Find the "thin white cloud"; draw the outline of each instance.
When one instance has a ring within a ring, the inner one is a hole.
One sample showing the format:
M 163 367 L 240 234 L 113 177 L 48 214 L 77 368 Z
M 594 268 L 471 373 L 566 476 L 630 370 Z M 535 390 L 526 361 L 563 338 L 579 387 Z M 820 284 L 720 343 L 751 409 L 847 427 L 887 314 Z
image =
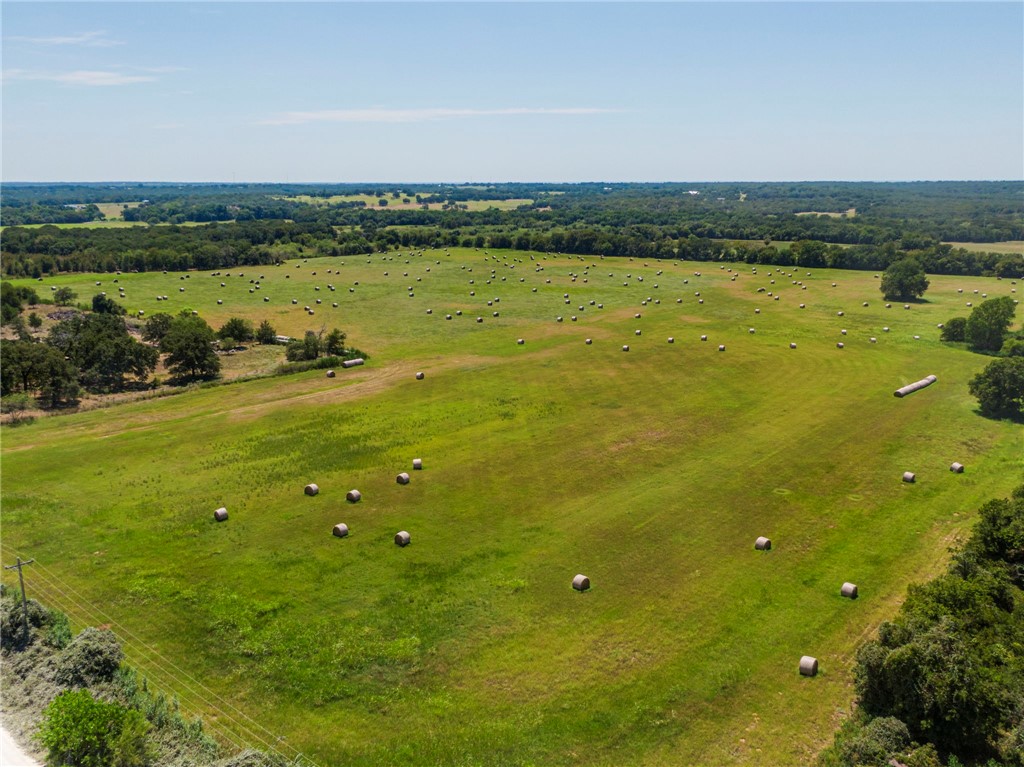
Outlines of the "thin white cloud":
M 127 75 L 118 72 L 91 70 L 78 70 L 67 72 L 43 72 L 30 70 L 15 69 L 3 71 L 3 80 L 26 80 L 55 82 L 67 85 L 86 86 L 114 86 L 156 81 L 155 77 L 140 75 Z
M 16 36 L 8 37 L 7 40 L 43 45 L 80 45 L 92 47 L 111 47 L 125 44 L 123 42 L 109 38 L 106 31 L 89 31 L 73 35 L 31 37 L 33 36 Z
M 516 107 L 491 109 L 453 108 L 414 108 L 410 109 L 376 108 L 339 110 L 294 111 L 286 112 L 261 120 L 260 125 L 295 125 L 319 122 L 406 123 L 450 119 L 496 116 L 549 115 L 589 115 L 613 113 L 621 110 L 587 107 L 544 108 Z

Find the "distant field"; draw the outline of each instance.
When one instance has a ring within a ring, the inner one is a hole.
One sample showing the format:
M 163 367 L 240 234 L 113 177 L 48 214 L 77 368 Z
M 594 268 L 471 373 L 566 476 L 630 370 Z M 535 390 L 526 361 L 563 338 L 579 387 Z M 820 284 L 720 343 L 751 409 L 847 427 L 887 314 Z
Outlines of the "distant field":
M 139 226 L 148 226 L 147 222 L 141 222 L 125 221 L 121 219 L 105 220 L 77 223 L 33 224 L 29 224 L 21 225 L 25 228 L 39 228 L 43 226 L 55 226 L 61 228 L 127 228 Z M 204 226 L 211 222 L 190 222 L 186 221 L 175 225 L 184 227 L 199 226 Z M 154 226 L 168 226 L 171 224 L 163 223 L 159 223 Z M 233 221 L 225 221 L 220 223 L 233 223 Z M 0 227 L 0 231 L 8 227 Z
M 801 216 L 821 216 L 835 218 L 851 218 L 856 216 L 857 212 L 855 208 L 850 208 L 845 211 L 839 212 L 813 211 L 798 212 L 794 215 Z
M 378 201 L 383 198 L 371 195 L 337 195 L 329 197 L 314 197 L 307 195 L 299 195 L 294 197 L 284 198 L 313 205 L 325 206 L 338 204 L 344 202 L 364 202 L 368 208 L 380 208 Z M 532 203 L 530 199 L 510 199 L 506 200 L 472 200 L 459 203 L 467 205 L 469 211 L 479 211 L 494 208 L 501 210 L 512 210 L 522 205 Z M 388 200 L 387 209 L 417 209 L 423 206 L 414 200 L 416 195 L 408 195 L 395 199 L 389 194 L 382 197 Z M 443 208 L 443 203 L 431 203 L 428 207 L 432 210 L 439 210 Z M 401 201 L 406 198 L 410 199 L 409 204 Z
M 1016 254 L 1024 254 L 1024 241 L 1002 241 L 1004 242 L 982 243 L 968 243 L 954 242 L 944 243 L 957 248 L 961 248 L 973 252 L 986 252 Z
M 138 202 L 113 202 L 111 203 L 98 203 L 97 206 L 104 215 L 107 221 L 118 220 L 122 220 L 123 209 L 126 207 L 131 208 L 137 207 L 142 203 Z
M 240 733 L 241 711 L 267 728 L 260 737 L 299 750 L 319 765 L 808 765 L 851 709 L 855 649 L 900 605 L 907 585 L 938 572 L 979 504 L 1020 484 L 1024 429 L 978 417 L 966 384 L 990 359 L 941 342 L 936 324 L 967 312 L 957 288 L 1010 296 L 1009 280 L 932 275 L 926 302 L 886 308 L 872 273 L 649 261 L 454 249 L 319 260 L 187 274 L 68 275 L 25 283 L 42 292 L 68 284 L 84 299 L 119 280 L 130 312 L 196 310 L 216 327 L 233 314 L 268 320 L 288 336 L 337 324 L 370 358 L 364 367 L 250 381 L 37 422 L 3 432 L 3 558 L 35 557 L 25 577 L 29 593 L 70 610 L 77 625 L 103 622 L 128 636 L 127 657 L 218 732 Z M 893 389 L 934 372 L 938 383 L 903 400 Z M 804 653 L 820 659 L 819 677 L 801 678 L 796 665 Z M 842 581 L 857 582 L 862 597 L 852 602 L 838 596 Z M 587 594 L 570 588 L 577 572 L 593 579 Z M 391 541 L 398 530 L 410 531 L 413 544 L 402 550 Z M 752 550 L 758 535 L 772 538 L 771 553 Z M 330 536 L 338 521 L 351 527 L 347 540 Z M 223 504 L 231 519 L 216 525 L 211 512 Z M 947 471 L 954 459 L 968 466 L 962 476 Z M 318 497 L 302 495 L 307 482 L 320 484 Z M 344 500 L 352 487 L 364 494 L 357 505 Z M 906 469 L 918 473 L 915 485 L 899 481 Z

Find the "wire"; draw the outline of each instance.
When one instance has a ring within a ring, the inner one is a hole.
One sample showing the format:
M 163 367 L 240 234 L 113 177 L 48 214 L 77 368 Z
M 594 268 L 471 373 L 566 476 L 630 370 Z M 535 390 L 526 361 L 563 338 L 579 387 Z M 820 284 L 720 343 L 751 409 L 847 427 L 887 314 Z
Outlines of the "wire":
M 128 629 L 95 606 L 90 606 L 85 598 L 37 559 L 34 565 L 34 572 L 43 582 L 45 590 L 56 593 L 76 608 L 79 616 L 89 616 L 83 623 L 94 622 L 105 623 L 116 627 L 123 643 L 131 649 L 134 656 L 141 656 L 173 681 L 175 686 L 183 687 L 207 709 L 216 710 L 249 740 L 258 742 L 265 750 L 287 759 L 286 755 L 279 750 L 281 746 L 294 755 L 290 758 L 295 763 L 317 767 L 316 763 L 289 744 L 281 742 L 279 737 L 197 680 Z M 236 747 L 243 748 L 246 740 L 238 741 L 238 733 L 233 733 L 221 722 L 217 720 L 211 727 Z M 0 550 L 4 549 L 15 556 L 20 556 L 19 551 L 0 543 Z M 204 692 L 198 691 L 183 680 L 187 680 Z M 238 718 L 224 711 L 225 707 L 234 712 Z M 73 612 L 64 605 L 58 605 L 67 612 Z M 269 741 L 258 732 L 264 733 L 273 740 Z

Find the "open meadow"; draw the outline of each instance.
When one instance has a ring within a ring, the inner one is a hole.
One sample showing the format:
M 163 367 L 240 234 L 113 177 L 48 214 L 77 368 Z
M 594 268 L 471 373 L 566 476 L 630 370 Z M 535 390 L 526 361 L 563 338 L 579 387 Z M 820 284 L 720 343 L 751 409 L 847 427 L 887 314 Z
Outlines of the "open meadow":
M 938 573 L 980 504 L 1021 484 L 1024 429 L 978 416 L 966 384 L 990 359 L 939 341 L 938 324 L 970 312 L 966 305 L 1020 289 L 1008 279 L 933 276 L 924 302 L 886 306 L 873 273 L 452 248 L 304 261 L 210 272 L 74 275 L 24 282 L 42 295 L 67 284 L 83 299 L 122 287 L 130 314 L 197 310 L 215 329 L 231 316 L 270 321 L 281 335 L 340 326 L 369 357 L 364 367 L 256 379 L 3 429 L 3 558 L 35 557 L 25 574 L 29 595 L 66 610 L 77 626 L 110 624 L 125 641 L 128 659 L 225 740 L 301 753 L 317 765 L 793 765 L 809 763 L 850 711 L 855 650 L 898 606 L 908 584 Z M 901 400 L 892 391 L 930 374 L 939 382 Z M 819 658 L 817 678 L 797 674 L 802 654 Z M 859 584 L 859 600 L 839 597 L 844 580 Z M 590 591 L 573 591 L 575 574 L 590 576 Z M 771 538 L 771 552 L 754 551 L 757 536 Z M 400 529 L 412 535 L 409 547 L 392 543 Z M 348 538 L 331 536 L 336 523 L 348 524 Z M 212 512 L 223 505 L 230 519 L 217 524 Z

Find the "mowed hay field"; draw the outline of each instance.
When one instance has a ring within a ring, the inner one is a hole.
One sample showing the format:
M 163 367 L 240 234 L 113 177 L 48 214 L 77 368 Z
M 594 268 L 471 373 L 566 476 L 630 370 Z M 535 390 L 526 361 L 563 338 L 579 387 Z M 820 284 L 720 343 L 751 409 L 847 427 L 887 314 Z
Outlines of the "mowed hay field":
M 226 737 L 247 732 L 325 765 L 772 765 L 809 763 L 850 709 L 855 650 L 898 606 L 907 584 L 934 575 L 982 502 L 1021 483 L 1024 429 L 978 417 L 966 383 L 989 359 L 939 342 L 936 325 L 1016 286 L 996 279 L 932 277 L 926 302 L 886 309 L 872 273 L 724 265 L 454 249 L 304 261 L 210 273 L 65 276 L 32 286 L 73 285 L 82 299 L 119 281 L 132 312 L 196 310 L 216 327 L 233 314 L 271 320 L 282 334 L 339 325 L 370 358 L 364 367 L 256 380 L 37 422 L 3 432 L 3 558 L 36 557 L 26 574 L 29 593 L 70 610 L 78 624 L 108 623 L 128 638 L 128 658 Z M 892 390 L 934 372 L 939 383 L 900 400 Z M 817 678 L 799 677 L 797 663 L 807 653 L 821 662 Z M 859 584 L 859 600 L 840 598 L 843 581 Z M 590 576 L 590 592 L 571 589 L 577 572 Z M 753 551 L 760 534 L 773 540 L 770 553 Z M 406 549 L 392 543 L 399 529 L 412 534 Z M 352 530 L 344 540 L 330 534 L 340 521 Z M 228 522 L 212 521 L 219 506 L 229 509 Z M 952 460 L 967 465 L 962 476 L 948 472 Z

